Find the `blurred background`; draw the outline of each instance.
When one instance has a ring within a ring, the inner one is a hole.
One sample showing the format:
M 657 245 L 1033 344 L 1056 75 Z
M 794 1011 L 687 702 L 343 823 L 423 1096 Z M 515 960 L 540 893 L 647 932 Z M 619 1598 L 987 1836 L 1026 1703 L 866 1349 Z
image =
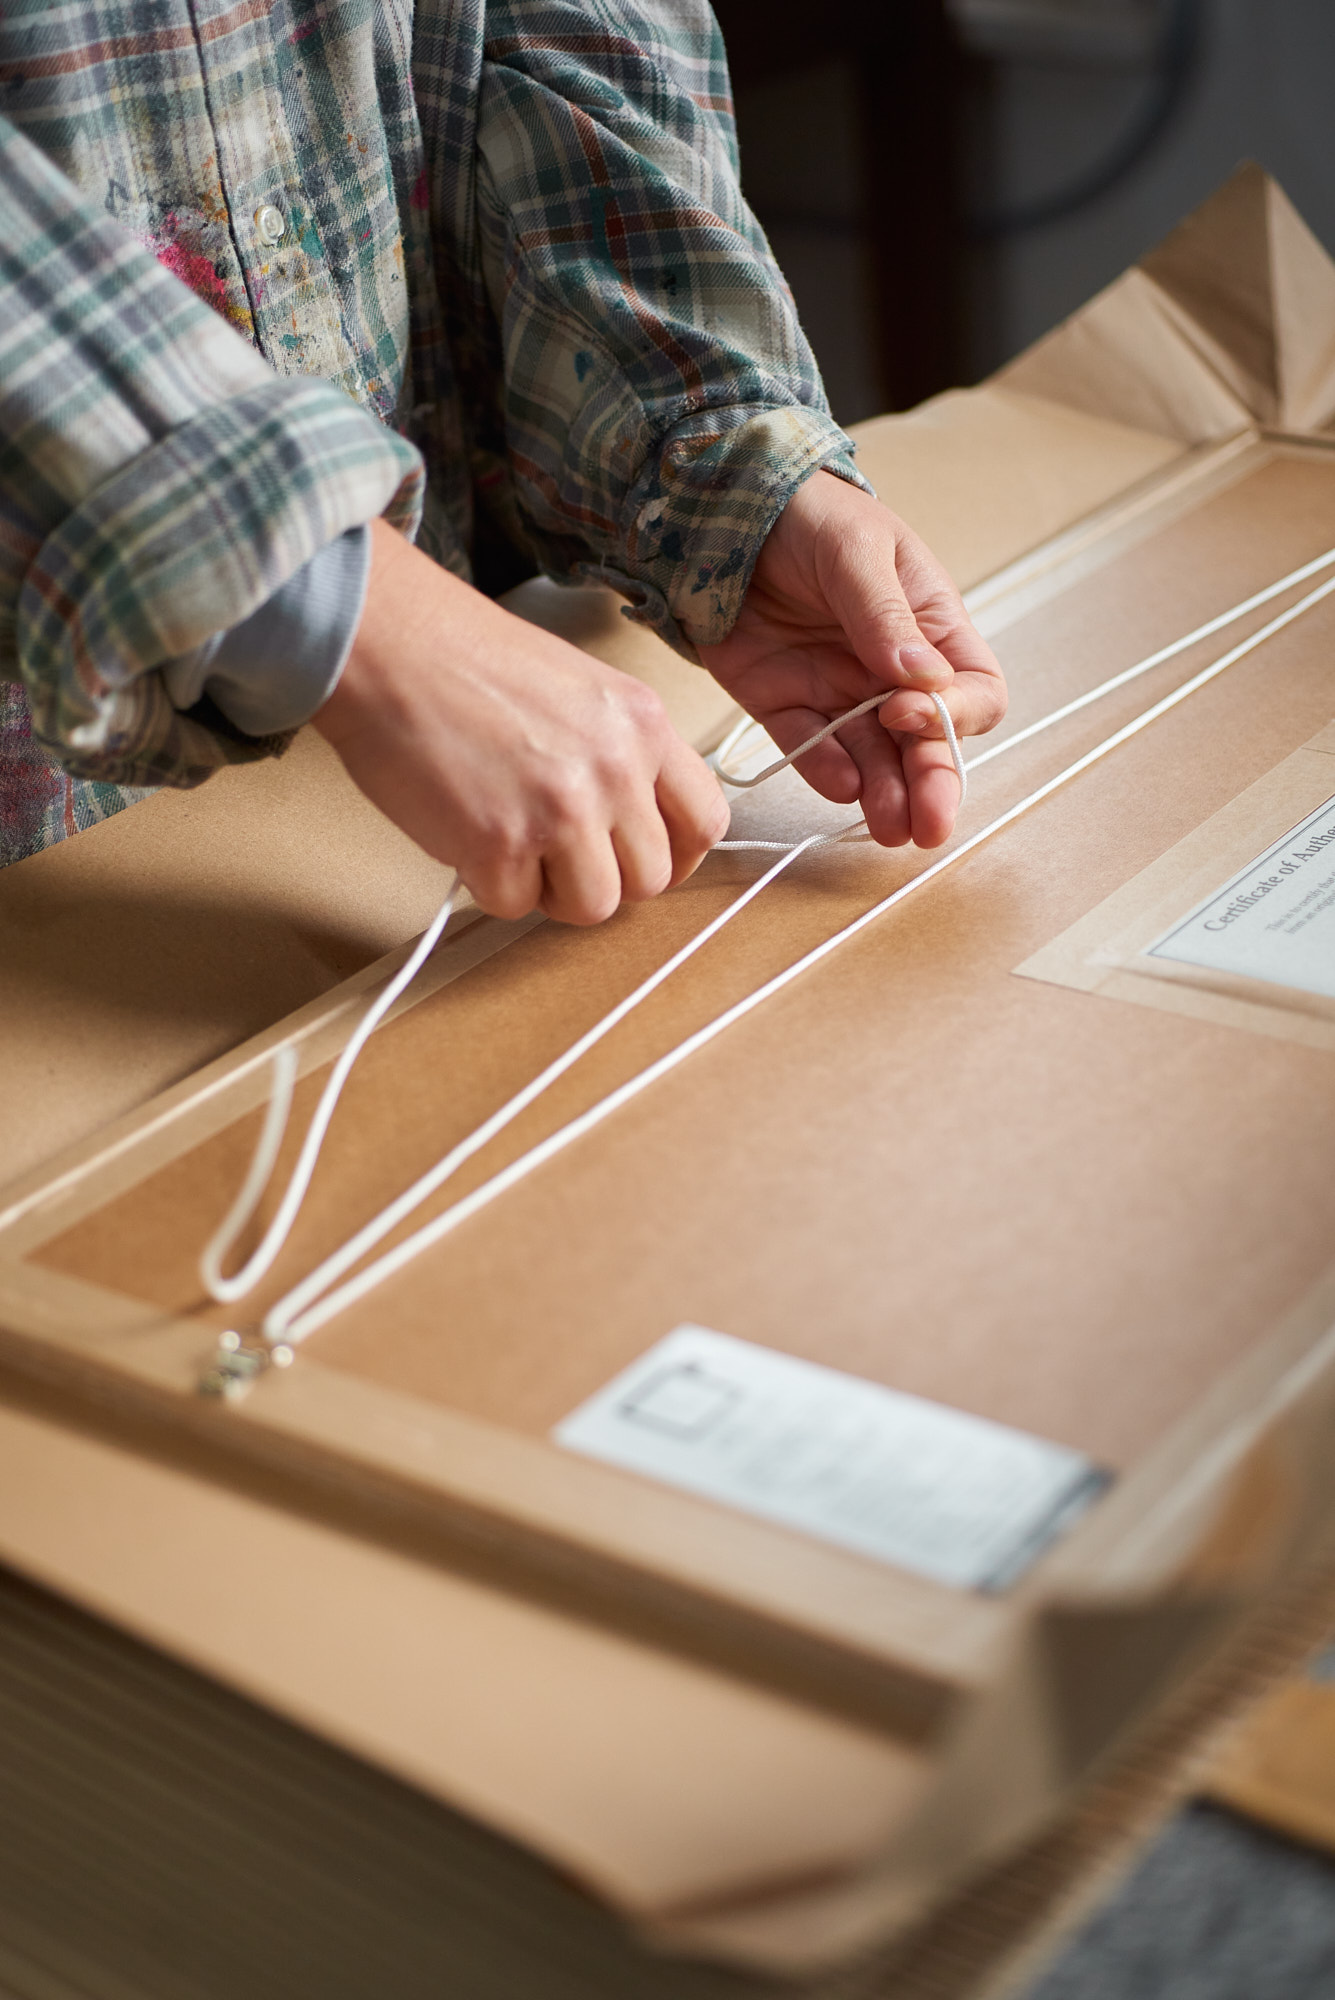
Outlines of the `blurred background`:
M 1249 156 L 1275 174 L 1318 237 L 1335 250 L 1335 0 L 715 0 L 733 68 L 745 189 L 786 271 L 838 417 L 846 424 L 988 374 L 1122 272 Z

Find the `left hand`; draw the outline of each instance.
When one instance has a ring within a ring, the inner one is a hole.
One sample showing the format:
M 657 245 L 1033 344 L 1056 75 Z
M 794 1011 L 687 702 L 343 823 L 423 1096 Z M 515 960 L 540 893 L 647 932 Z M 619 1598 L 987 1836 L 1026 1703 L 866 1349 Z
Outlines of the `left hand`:
M 836 803 L 861 803 L 871 835 L 882 845 L 938 846 L 950 836 L 960 792 L 931 692 L 941 693 L 959 736 L 990 731 L 1006 712 L 1006 687 L 996 658 L 974 628 L 946 571 L 902 521 L 867 493 L 832 474 L 817 472 L 798 489 L 763 544 L 737 623 L 725 642 L 698 649 L 712 675 L 788 752 L 843 712 L 887 687 L 903 690 L 820 745 L 795 765 L 815 790 Z

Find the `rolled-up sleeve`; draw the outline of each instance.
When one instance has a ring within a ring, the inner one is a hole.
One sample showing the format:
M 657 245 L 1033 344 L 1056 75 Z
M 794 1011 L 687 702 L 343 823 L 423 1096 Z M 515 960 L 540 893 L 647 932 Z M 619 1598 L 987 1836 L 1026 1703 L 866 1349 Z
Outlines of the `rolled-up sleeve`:
M 320 548 L 381 513 L 411 533 L 420 514 L 422 471 L 417 451 L 341 391 L 318 379 L 278 378 L 249 344 L 113 222 L 87 203 L 36 147 L 0 119 L 0 585 L 0 676 L 24 684 L 38 740 L 74 775 L 122 785 L 193 784 L 219 765 L 274 749 L 177 710 L 164 671 L 265 604 Z
M 639 616 L 684 652 L 724 637 L 735 619 L 763 537 L 798 485 L 820 466 L 859 482 L 847 437 L 834 422 L 785 282 L 741 193 L 726 68 L 717 26 L 704 0 L 605 5 L 594 0 L 494 0 L 488 8 L 479 115 L 478 215 L 486 284 L 501 330 L 507 448 L 526 534 L 548 573 L 559 579 L 597 575 L 629 595 Z

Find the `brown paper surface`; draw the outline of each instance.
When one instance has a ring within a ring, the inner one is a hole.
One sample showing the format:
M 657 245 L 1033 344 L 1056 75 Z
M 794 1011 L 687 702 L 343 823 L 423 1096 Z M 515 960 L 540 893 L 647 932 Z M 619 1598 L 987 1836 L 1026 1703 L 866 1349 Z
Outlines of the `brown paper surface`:
M 1181 442 L 1082 412 L 1041 396 L 986 384 L 977 389 L 948 391 L 909 413 L 879 418 L 854 427 L 859 465 L 886 504 L 903 517 L 949 568 L 957 584 L 966 590 L 1182 456 Z
M 1217 378 L 1226 382 L 1259 422 L 1291 431 L 1318 429 L 1335 410 L 1335 266 L 1276 183 L 1253 163 L 1239 171 L 1216 195 L 1143 259 L 1140 267 L 1177 310 L 1182 333 Z
M 363 797 L 319 734 L 307 728 L 282 759 L 224 769 L 195 791 L 164 791 L 71 840 L 0 872 L 0 1014 L 5 1024 L 5 1090 L 0 1095 L 0 1188 L 330 989 L 422 930 L 440 905 L 447 873 Z M 512 609 L 655 686 L 685 738 L 704 749 L 718 742 L 738 710 L 715 682 L 618 614 L 621 600 L 603 588 L 566 591 L 536 579 L 510 595 Z
M 194 794 L 167 793 L 0 876 L 0 933 L 16 947 L 0 956 L 0 987 L 13 1079 L 0 1110 L 0 1182 L 14 1179 L 396 946 L 430 918 L 442 874 L 358 795 L 319 739 L 307 731 L 284 761 L 225 771 Z M 1249 168 L 1134 271 L 981 390 L 951 393 L 912 413 L 858 427 L 863 466 L 888 503 L 908 519 L 966 587 L 1170 464 L 1186 445 L 1243 431 L 1256 419 L 1314 430 L 1335 413 L 1331 304 L 1335 272 L 1276 187 Z M 512 596 L 513 606 L 658 688 L 690 741 L 716 741 L 728 706 L 709 682 L 624 618 L 610 593 L 532 584 Z
M 1291 431 L 1319 430 L 1335 413 L 1335 267 L 1275 183 L 1253 164 L 1241 170 L 1158 247 L 1087 305 L 997 375 L 999 385 L 1054 400 L 1097 416 L 1191 443 L 1226 436 L 1251 421 Z
M 317 1336 L 321 1364 L 537 1436 L 676 1322 L 689 1318 L 1070 1443 L 1115 1466 L 1130 1463 L 1307 1283 L 1327 1260 L 1335 1212 L 1319 1191 L 1335 1105 L 1335 1072 L 1319 1050 L 1252 1045 L 1241 1077 L 1232 1033 L 1154 1010 L 1091 1011 L 1086 997 L 1011 978 L 1012 966 L 1146 865 L 1330 719 L 1330 612 L 1323 606 L 710 1048 L 654 1093 Z M 276 1295 L 568 1041 L 750 878 L 746 860 L 719 857 L 681 892 L 586 935 L 546 925 L 404 1017 L 367 1051 L 301 1224 L 264 1296 Z M 1335 541 L 1335 463 L 1282 455 L 1005 633 L 1019 725 Z M 811 858 L 498 1144 L 486 1166 L 512 1156 L 920 867 L 920 859 L 863 849 Z M 198 1308 L 194 1258 L 237 1183 L 254 1133 L 253 1115 L 114 1201 L 40 1253 L 53 1267 L 182 1312 Z M 968 823 L 979 824 L 1205 661 L 1203 650 L 979 774 Z M 1267 1163 L 1241 1187 L 1230 1165 L 1241 1152 Z
M 5 1025 L 5 1089 L 0 1095 L 0 1186 L 342 981 L 424 926 L 439 903 L 446 874 L 357 793 L 321 737 L 305 730 L 282 760 L 226 769 L 196 792 L 162 792 L 97 827 L 0 872 L 0 1015 Z
M 1096 908 L 1016 969 L 1022 975 L 1256 1032 L 1335 1054 L 1335 1003 L 1318 995 L 1281 989 L 1263 982 L 1140 955 L 1150 942 L 1335 793 L 1335 725 L 1334 721 Z
M 1328 1444 L 1335 1403 L 1335 1266 L 1331 1268 L 1241 1370 L 1209 1392 L 1226 1422 L 1211 1429 L 1203 1407 L 1156 1454 L 1166 1509 L 1125 1486 L 1114 1492 L 1107 1513 L 1141 1514 L 1128 1536 L 1096 1517 L 1064 1545 L 1028 1594 L 1030 1616 L 1016 1625 L 1009 1657 L 994 1664 L 987 1688 L 961 1711 L 940 1752 L 936 1782 L 891 1836 L 885 1850 L 848 1878 L 675 1923 L 673 1932 L 799 1964 L 850 1947 L 877 1921 L 907 1926 L 900 1949 L 913 1993 L 920 1916 L 951 1956 L 950 1904 L 940 1905 L 946 1883 L 965 1884 L 961 1909 L 978 1899 L 980 1863 L 999 1867 L 1017 1891 L 1033 1855 L 1060 1855 L 1078 1905 L 1094 1888 L 1066 1845 L 1110 1810 L 1114 1821 L 1148 1789 L 1159 1791 L 1161 1813 L 1210 1762 L 1209 1731 L 1262 1685 L 1267 1647 L 1278 1642 L 1273 1674 L 1300 1659 L 1329 1634 L 1335 1560 L 1331 1526 L 1335 1471 Z M 1193 1560 L 1181 1566 L 1180 1517 L 1203 1507 L 1210 1524 Z M 1033 1930 L 996 1988 L 1009 1994 L 1023 1965 L 1035 1966 Z M 984 1890 L 981 1900 L 1005 1930 L 1016 1918 L 1005 1894 L 994 1903 Z M 1160 1588 L 1149 1588 L 1139 1559 L 1148 1552 L 1165 1561 Z M 1111 1565 L 1098 1559 L 1120 1541 Z M 1054 1824 L 1053 1800 L 1067 1801 Z
M 1128 1465 L 1191 1412 L 1329 1256 L 1330 1057 L 1294 1043 L 1248 1038 L 1215 1021 L 1090 1006 L 1088 995 L 1012 979 L 1011 969 L 1191 833 L 1330 720 L 1329 616 L 1324 607 L 789 993 L 319 1342 L 319 1363 L 352 1385 L 391 1382 L 428 1405 L 487 1413 L 531 1437 L 678 1318 L 689 1316 L 1049 1433 Z M 705 1764 L 676 1721 L 701 1716 L 704 1748 L 772 1699 L 720 1675 L 495 1591 L 462 1594 L 438 1565 L 395 1566 L 383 1548 L 323 1524 L 321 1557 L 285 1537 L 306 1515 L 160 1466 L 27 1412 L 7 1417 L 0 1461 L 0 1546 L 35 1574 L 577 1866 L 611 1895 L 659 1908 L 829 1863 L 901 1821 L 916 1778 L 897 1749 L 870 1789 L 844 1758 L 792 1702 L 767 1709 L 739 1764 L 719 1763 L 726 1800 L 712 1841 Z M 8 1046 L 36 1087 L 0 1109 L 0 1158 L 43 1158 L 395 944 L 435 907 L 430 864 L 368 825 L 327 760 L 270 807 L 275 774 L 301 775 L 300 750 L 284 764 L 155 801 L 0 878 L 0 920 L 25 915 L 24 966 L 4 968 Z M 1212 302 L 1239 198 L 1014 366 L 1000 384 L 867 429 L 871 476 L 969 581 L 1208 441 L 1265 421 L 1314 428 L 1330 420 L 1328 267 L 1273 189 L 1220 310 Z M 391 1026 L 372 1046 L 281 1282 L 331 1244 L 723 900 L 742 865 L 719 858 L 684 892 L 585 941 L 548 926 Z M 1014 624 L 1002 637 L 1017 726 L 1335 540 L 1331 466 L 1289 457 L 1254 473 Z M 572 1110 L 918 866 L 913 856 L 828 855 L 754 911 L 543 1116 Z M 243 1120 L 67 1232 L 45 1256 L 139 1299 L 192 1306 L 194 1254 L 234 1187 L 254 1123 Z M 1172 682 L 1161 677 L 979 775 L 970 815 L 998 810 Z M 640 640 L 580 594 L 557 607 L 594 651 Z M 740 1955 L 803 1956 L 759 1901 Z M 818 808 L 792 785 L 755 819 L 788 830 Z M 846 1937 L 883 1927 L 889 1903 L 881 1880 Z M 448 1650 L 451 1704 L 431 1716 L 432 1673 Z M 832 1778 L 808 1841 L 799 1822 L 828 1762 Z M 551 1643 L 561 1662 L 549 1707 L 535 1697 Z M 254 908 L 279 912 L 257 951 Z
M 265 1490 L 230 1490 L 175 1464 L 61 1426 L 40 1408 L 0 1404 L 0 1510 L 10 1562 L 280 1711 L 557 1858 L 626 1908 L 658 1911 L 724 1888 L 840 1870 L 881 1839 L 922 1785 L 923 1761 L 888 1739 L 559 1614 L 275 1505 Z

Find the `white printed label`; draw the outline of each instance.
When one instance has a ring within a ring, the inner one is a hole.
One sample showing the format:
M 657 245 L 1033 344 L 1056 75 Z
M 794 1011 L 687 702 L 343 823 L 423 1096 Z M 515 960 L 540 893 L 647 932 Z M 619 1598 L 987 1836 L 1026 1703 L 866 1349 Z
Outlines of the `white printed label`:
M 1152 956 L 1248 977 L 1335 998 L 1335 801 L 1333 797 L 1146 950 Z
M 698 1326 L 684 1325 L 668 1335 L 554 1429 L 555 1442 L 570 1449 L 958 1587 L 998 1588 L 1011 1581 L 1106 1484 L 1106 1476 L 1082 1454 L 980 1418 Z

